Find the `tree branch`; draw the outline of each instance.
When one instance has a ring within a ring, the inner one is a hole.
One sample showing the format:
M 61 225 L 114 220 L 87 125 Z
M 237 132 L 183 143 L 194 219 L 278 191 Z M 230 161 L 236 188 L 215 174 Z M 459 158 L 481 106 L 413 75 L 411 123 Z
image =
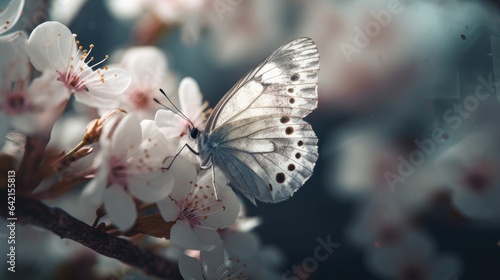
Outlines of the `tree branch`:
M 46 205 L 40 201 L 25 197 L 18 196 L 16 199 L 16 208 L 15 213 L 19 223 L 25 224 L 29 223 L 49 230 L 61 237 L 73 240 L 101 254 L 121 261 L 137 268 L 149 275 L 157 277 L 161 279 L 182 279 L 177 265 L 168 261 L 152 252 L 141 248 L 124 239 L 118 238 L 108 234 L 103 231 L 96 229 L 73 217 L 59 208 L 53 208 Z M 8 217 L 8 211 L 7 207 L 0 207 L 0 215 L 6 218 Z M 3 192 L 2 197 L 6 197 L 6 192 Z

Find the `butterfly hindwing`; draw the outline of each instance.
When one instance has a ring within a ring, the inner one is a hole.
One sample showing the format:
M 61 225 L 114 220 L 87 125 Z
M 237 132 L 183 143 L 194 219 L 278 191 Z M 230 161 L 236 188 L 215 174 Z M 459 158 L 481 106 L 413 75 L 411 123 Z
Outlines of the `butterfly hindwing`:
M 212 163 L 223 171 L 228 178 L 232 187 L 238 190 L 253 202 L 257 200 L 269 203 L 274 203 L 288 199 L 311 176 L 318 156 L 317 147 L 317 137 L 309 124 L 302 119 L 317 107 L 317 88 L 319 64 L 319 55 L 315 44 L 309 38 L 299 38 L 283 46 L 268 57 L 238 82 L 217 105 L 208 120 L 205 131 L 209 142 L 217 147 L 210 152 Z
M 224 156 L 225 161 L 231 161 L 233 166 L 244 165 L 248 170 L 245 176 L 238 176 L 230 183 L 251 200 L 256 199 L 265 202 L 277 202 L 285 200 L 301 187 L 306 180 L 312 175 L 313 169 L 318 156 L 317 149 L 317 139 L 309 124 L 299 118 L 289 118 L 285 124 L 283 118 L 273 117 L 265 117 L 249 124 L 243 124 L 227 134 L 220 142 L 221 149 L 232 156 Z M 245 130 L 244 136 L 240 138 L 235 138 L 233 132 Z

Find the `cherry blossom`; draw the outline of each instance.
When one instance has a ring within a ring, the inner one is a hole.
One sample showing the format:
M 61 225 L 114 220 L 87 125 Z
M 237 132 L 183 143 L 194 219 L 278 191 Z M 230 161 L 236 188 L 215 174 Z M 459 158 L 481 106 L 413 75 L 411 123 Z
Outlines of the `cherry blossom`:
M 180 83 L 178 93 L 179 104 L 178 108 L 194 125 L 195 127 L 200 128 L 204 127 L 204 123 L 206 118 L 208 103 L 203 101 L 203 97 L 201 93 L 198 85 L 195 80 L 189 77 L 185 77 Z M 192 144 L 188 134 L 188 127 L 192 125 L 190 122 L 171 110 L 158 110 L 155 116 L 155 120 L 156 124 L 167 139 L 176 139 L 178 142 L 178 151 L 186 144 Z M 182 155 L 193 163 L 198 163 L 197 157 L 187 149 L 184 149 L 181 154 Z
M 148 46 L 143 47 L 134 47 L 125 51 L 117 67 L 122 67 L 131 75 L 131 81 L 130 85 L 120 97 L 121 101 L 120 107 L 129 110 L 136 112 L 139 118 L 144 119 L 153 119 L 156 111 L 163 107 L 152 100 L 161 96 L 159 89 L 163 89 L 166 93 L 172 93 L 176 91 L 174 84 L 175 80 L 174 75 L 168 70 L 168 61 L 166 56 L 159 48 Z M 176 95 L 170 95 L 173 102 L 178 101 Z
M 500 215 L 500 207 L 497 199 L 500 195 L 500 176 L 497 171 L 500 167 L 498 144 L 499 136 L 497 132 L 483 130 L 468 136 L 444 153 L 438 160 L 438 167 L 442 175 L 443 182 L 449 186 L 451 191 L 453 204 L 464 214 L 470 218 L 485 219 L 497 219 Z
M 432 241 L 425 235 L 419 232 L 410 231 L 404 235 L 398 243 L 392 244 L 378 248 L 374 247 L 368 253 L 368 265 L 375 273 L 381 277 L 393 279 L 444 279 L 456 277 L 460 271 L 460 261 L 455 256 L 446 254 L 441 255 L 436 253 Z
M 175 176 L 176 185 L 169 196 L 165 199 L 157 203 L 160 213 L 166 222 L 176 221 L 170 232 L 171 240 L 173 243 L 186 248 L 198 250 L 210 250 L 223 242 L 216 230 L 225 228 L 231 225 L 236 220 L 239 210 L 239 202 L 235 194 L 232 189 L 226 186 L 218 184 L 217 189 L 219 200 L 215 198 L 214 188 L 212 182 L 212 175 L 210 171 L 203 172 L 198 176 L 195 165 L 183 158 L 178 156 L 171 168 L 172 172 Z M 218 183 L 223 180 L 217 180 Z
M 34 29 L 28 40 L 27 51 L 34 67 L 39 71 L 52 73 L 54 79 L 56 79 L 65 86 L 67 94 L 73 94 L 77 101 L 89 106 L 98 108 L 103 106 L 108 107 L 112 104 L 118 105 L 116 98 L 130 85 L 130 77 L 124 70 L 117 68 L 95 68 L 108 59 L 108 56 L 98 62 L 94 62 L 94 58 L 90 55 L 94 47 L 93 43 L 89 46 L 89 50 L 85 50 L 83 46 L 79 45 L 79 42 L 67 27 L 58 22 L 50 21 L 41 24 Z
M 98 170 L 94 179 L 89 183 L 84 192 L 84 197 L 90 204 L 98 206 L 103 200 L 105 209 L 112 222 L 121 229 L 126 230 L 134 224 L 137 214 L 133 197 L 148 203 L 156 202 L 167 197 L 173 187 L 174 180 L 171 174 L 162 168 L 162 163 L 165 157 L 169 154 L 168 145 L 164 137 L 158 130 L 153 121 L 141 121 L 133 114 L 128 114 L 117 124 L 111 121 L 106 123 L 101 137 L 102 153 Z
M 29 134 L 38 131 L 50 130 L 51 126 L 59 116 L 62 111 L 63 105 L 68 98 L 66 94 L 62 93 L 60 84 L 56 81 L 50 75 L 46 74 L 36 78 L 30 82 L 30 77 L 31 73 L 30 69 L 29 58 L 25 50 L 27 42 L 27 35 L 23 32 L 16 32 L 0 37 L 0 71 L 1 75 L 0 82 L 0 107 L 5 115 L 8 116 L 11 125 L 15 128 L 25 133 Z

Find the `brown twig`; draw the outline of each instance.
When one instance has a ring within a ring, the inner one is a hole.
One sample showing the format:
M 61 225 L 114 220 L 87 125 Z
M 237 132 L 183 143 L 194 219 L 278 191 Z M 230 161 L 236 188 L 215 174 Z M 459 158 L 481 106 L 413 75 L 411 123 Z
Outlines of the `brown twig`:
M 71 239 L 101 254 L 121 261 L 143 271 L 146 274 L 162 279 L 182 279 L 177 265 L 168 261 L 152 252 L 139 247 L 124 239 L 112 236 L 99 229 L 94 228 L 71 216 L 61 209 L 49 207 L 40 201 L 25 197 L 18 196 L 16 200 L 16 215 L 19 223 L 30 224 L 44 228 L 49 230 L 61 237 Z M 0 213 L 4 218 L 8 217 L 7 207 L 0 207 Z

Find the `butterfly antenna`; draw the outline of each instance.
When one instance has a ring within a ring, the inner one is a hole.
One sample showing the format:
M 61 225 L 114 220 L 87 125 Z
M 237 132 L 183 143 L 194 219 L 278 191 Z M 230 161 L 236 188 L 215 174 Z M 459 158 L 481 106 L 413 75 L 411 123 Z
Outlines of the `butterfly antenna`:
M 178 112 L 180 116 L 190 123 L 190 124 L 194 129 L 195 127 L 195 126 L 189 118 L 183 114 L 181 110 L 178 109 L 165 92 L 160 87 L 160 92 L 165 96 L 170 103 Z M 162 104 L 158 99 L 154 98 L 153 99 L 154 101 L 160 105 L 167 109 L 169 109 L 166 105 Z

